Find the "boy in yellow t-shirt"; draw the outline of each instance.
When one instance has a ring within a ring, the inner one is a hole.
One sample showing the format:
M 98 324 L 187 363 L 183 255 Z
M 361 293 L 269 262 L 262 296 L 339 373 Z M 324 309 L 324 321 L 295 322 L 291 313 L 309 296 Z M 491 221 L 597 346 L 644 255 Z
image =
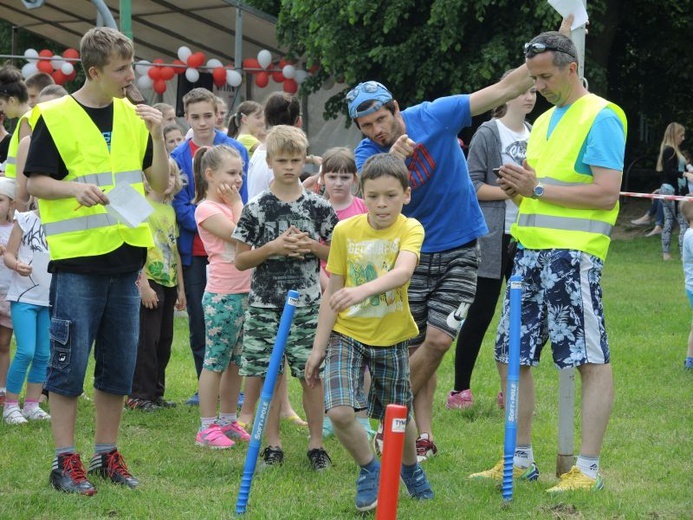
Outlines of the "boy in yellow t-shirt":
M 319 383 L 319 367 L 325 359 L 325 407 L 338 438 L 360 467 L 360 474 L 357 480 L 356 509 L 361 512 L 376 508 L 380 465 L 372 450 L 366 433 L 357 420 L 355 412 L 367 408 L 369 417 L 383 421 L 387 404 L 407 405 L 410 411 L 406 431 L 401 475 L 410 495 L 418 499 L 432 499 L 433 492 L 423 470 L 417 463 L 416 448 L 416 427 L 411 418 L 412 394 L 410 384 L 407 340 L 419 334 L 409 309 L 407 291 L 410 279 L 418 262 L 424 231 L 420 223 L 401 214 L 402 206 L 409 202 L 411 195 L 407 169 L 402 159 L 389 154 L 378 154 L 368 159 L 362 170 L 361 185 L 368 212 L 340 222 L 334 229 L 327 268 L 331 276 L 320 306 L 317 330 L 305 373 L 309 386 Z M 367 366 L 373 379 L 367 401 L 360 391 L 363 370 Z

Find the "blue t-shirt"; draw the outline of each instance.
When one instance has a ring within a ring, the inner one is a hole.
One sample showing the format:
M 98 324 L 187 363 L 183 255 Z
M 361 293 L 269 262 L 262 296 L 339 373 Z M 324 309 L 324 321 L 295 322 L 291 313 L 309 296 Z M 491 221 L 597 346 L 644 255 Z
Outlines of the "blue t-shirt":
M 604 108 L 597 115 L 585 141 L 582 145 L 575 166 L 577 172 L 586 175 L 593 175 L 590 166 L 612 169 L 622 173 L 624 164 L 625 142 L 625 131 L 621 121 L 615 112 L 610 108 Z M 571 105 L 566 105 L 555 109 L 549 122 L 548 137 Z
M 406 161 L 412 193 L 411 202 L 403 208 L 404 215 L 418 220 L 425 228 L 425 237 L 422 248 L 423 253 L 441 252 L 458 247 L 486 234 L 488 230 L 476 197 L 476 192 L 469 176 L 466 160 L 458 141 L 458 134 L 465 127 L 471 125 L 471 115 L 468 95 L 455 95 L 420 104 L 402 111 L 407 134 L 416 144 L 413 154 Z M 383 148 L 366 137 L 355 149 L 356 166 L 360 170 L 366 159 L 375 154 L 389 152 L 389 148 Z

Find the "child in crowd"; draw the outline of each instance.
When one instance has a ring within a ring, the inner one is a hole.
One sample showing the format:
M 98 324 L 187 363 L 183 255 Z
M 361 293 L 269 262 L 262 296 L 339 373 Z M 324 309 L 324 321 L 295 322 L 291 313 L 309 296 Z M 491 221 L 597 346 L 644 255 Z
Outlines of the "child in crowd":
M 25 82 L 28 94 L 28 105 L 33 108 L 40 100 L 39 98 L 42 91 L 47 87 L 55 84 L 55 82 L 51 75 L 44 72 L 39 71 L 27 78 Z
M 39 407 L 39 401 L 46 378 L 50 347 L 49 334 L 50 317 L 49 312 L 49 291 L 51 276 L 47 270 L 49 256 L 45 233 L 37 210 L 14 214 L 16 218 L 4 255 L 4 264 L 13 271 L 7 298 L 10 303 L 17 348 L 7 376 L 7 396 L 3 412 L 3 418 L 7 424 L 24 424 L 31 420 L 50 420 L 50 415 Z M 23 409 L 19 408 L 19 395 L 25 380 L 27 380 L 27 388 Z
M 0 404 L 4 404 L 6 397 L 6 387 L 8 371 L 10 363 L 10 346 L 13 332 L 10 308 L 10 304 L 6 299 L 10 284 L 12 272 L 4 263 L 0 265 Z M 0 178 L 0 252 L 4 253 L 13 227 L 12 218 L 15 209 L 16 185 L 14 179 Z
M 300 379 L 303 390 L 303 401 L 309 429 L 308 457 L 313 470 L 324 470 L 332 464 L 322 442 L 322 426 L 324 411 L 322 383 L 307 386 L 304 371 L 317 321 L 317 311 L 321 296 L 319 281 L 319 259 L 327 259 L 332 231 L 338 220 L 330 204 L 321 197 L 304 189 L 299 179 L 305 163 L 308 141 L 303 131 L 295 127 L 280 125 L 273 128 L 266 139 L 267 161 L 273 172 L 274 180 L 268 190 L 262 192 L 247 204 L 233 234 L 238 243 L 236 247 L 236 267 L 241 270 L 256 268 L 252 276 L 248 310 L 245 324 L 241 374 L 251 378 L 265 378 L 274 341 L 288 290 L 297 290 L 300 295 L 286 348 L 286 357 L 293 376 Z M 264 466 L 282 465 L 284 455 L 279 434 L 279 406 L 275 404 L 270 411 L 265 432 L 268 445 L 262 453 Z
M 205 325 L 202 301 L 206 283 L 207 254 L 199 236 L 194 214 L 195 210 L 195 181 L 193 173 L 193 156 L 201 146 L 225 144 L 237 149 L 242 159 L 245 178 L 249 160 L 247 151 L 243 145 L 214 128 L 217 112 L 217 107 L 214 94 L 205 88 L 194 88 L 183 97 L 186 122 L 191 125 L 192 136 L 171 152 L 171 156 L 177 163 L 185 179 L 181 190 L 175 197 L 173 202 L 180 233 L 178 244 L 182 262 L 185 285 L 190 337 L 190 343 L 198 379 L 202 369 L 205 347 Z M 189 405 L 199 405 L 199 397 L 197 392 L 185 403 Z M 239 191 L 243 201 L 248 200 L 245 182 Z
M 175 124 L 170 124 L 164 127 L 163 131 L 164 139 L 167 151 L 170 154 L 178 145 L 184 141 L 184 140 L 181 128 L 177 124 L 173 123 Z
M 418 262 L 424 231 L 420 223 L 401 214 L 402 207 L 411 199 L 407 168 L 400 158 L 387 154 L 378 154 L 369 158 L 362 167 L 361 186 L 368 212 L 340 222 L 335 229 L 327 266 L 331 276 L 320 307 L 318 325 L 311 354 L 306 365 L 306 380 L 311 387 L 321 388 L 319 369 L 325 359 L 325 406 L 338 438 L 361 468 L 357 481 L 356 506 L 357 511 L 369 511 L 377 506 L 380 465 L 362 428 L 358 424 L 355 412 L 368 407 L 369 416 L 383 422 L 387 404 L 405 405 L 409 408 L 401 472 L 401 476 L 411 497 L 430 500 L 434 495 L 423 470 L 417 462 L 416 444 L 417 430 L 411 415 L 413 398 L 409 378 L 408 340 L 417 335 L 418 329 L 409 309 L 407 287 Z M 365 366 L 370 371 L 373 381 L 367 402 L 361 392 L 362 376 Z
M 266 136 L 266 129 L 263 106 L 259 103 L 248 100 L 239 104 L 234 114 L 229 118 L 228 127 L 228 135 L 242 143 L 246 148 L 251 158 L 255 150 L 264 140 Z
M 154 209 L 148 220 L 155 246 L 148 249 L 146 263 L 139 276 L 138 283 L 141 298 L 139 339 L 136 363 L 131 392 L 125 403 L 125 408 L 133 410 L 151 411 L 161 408 L 175 407 L 175 402 L 164 399 L 165 387 L 165 371 L 170 359 L 174 332 L 174 309 L 183 310 L 185 306 L 185 291 L 180 257 L 177 247 L 178 232 L 175 213 L 171 205 L 172 198 L 182 187 L 180 172 L 175 161 L 169 158 L 169 183 L 167 189 L 161 194 L 155 191 L 145 182 L 146 197 Z
M 689 226 L 684 235 L 682 250 L 682 256 L 686 293 L 692 308 L 693 306 L 693 230 L 691 226 L 693 226 L 693 203 L 689 201 L 680 202 L 679 209 Z M 690 334 L 689 332 L 686 361 L 684 365 L 686 370 L 693 370 L 693 323 Z
M 222 98 L 218 96 L 215 96 L 216 113 L 215 128 L 219 131 L 223 133 L 228 133 L 228 129 L 225 125 L 228 112 L 228 105 L 226 101 Z
M 162 125 L 165 127 L 169 125 L 176 125 L 177 123 L 175 111 L 174 107 L 166 103 L 161 102 L 153 105 L 153 107 L 161 112 L 162 116 Z
M 233 447 L 235 440 L 250 441 L 250 435 L 238 424 L 236 411 L 242 380 L 238 373 L 241 356 L 243 318 L 246 310 L 252 270 L 239 271 L 234 264 L 236 242 L 231 236 L 240 217 L 243 205 L 239 192 L 243 182 L 243 165 L 236 149 L 223 145 L 200 148 L 194 158 L 195 181 L 197 188 L 195 217 L 198 225 L 200 236 L 209 256 L 209 271 L 203 301 L 206 330 L 206 342 L 204 362 L 199 381 L 200 410 L 201 426 L 196 437 L 196 445 L 222 449 Z M 219 415 L 217 419 L 217 400 L 220 404 Z

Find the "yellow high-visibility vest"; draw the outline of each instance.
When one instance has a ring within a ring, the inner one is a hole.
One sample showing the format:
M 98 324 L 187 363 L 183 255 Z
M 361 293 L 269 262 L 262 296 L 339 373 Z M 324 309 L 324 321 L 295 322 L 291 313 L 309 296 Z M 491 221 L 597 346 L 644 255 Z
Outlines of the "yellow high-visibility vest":
M 98 185 L 106 194 L 118 184 L 127 183 L 144 196 L 142 163 L 148 142 L 148 132 L 144 123 L 136 114 L 133 106 L 128 100 L 113 99 L 113 123 L 111 137 L 110 152 L 104 137 L 85 110 L 70 95 L 35 106 L 35 109 L 44 121 L 69 172 L 63 180 Z M 51 200 L 39 199 L 40 212 L 52 260 L 97 256 L 111 252 L 125 243 L 138 247 L 153 247 L 153 239 L 147 221 L 134 228 L 119 223 L 108 214 L 104 206 L 81 207 L 75 197 Z
M 569 186 L 594 183 L 593 176 L 576 172 L 575 165 L 580 151 L 599 112 L 607 107 L 612 109 L 622 122 L 625 134 L 627 127 L 626 116 L 620 107 L 594 94 L 589 94 L 580 98 L 571 105 L 547 138 L 549 123 L 555 107 L 541 115 L 534 124 L 528 143 L 526 160 L 530 166 L 536 170 L 537 179 L 545 185 Z M 605 260 L 608 250 L 611 233 L 619 211 L 618 204 L 611 210 L 569 208 L 537 198 L 524 197 L 520 203 L 517 221 L 511 227 L 511 234 L 527 249 L 577 249 Z
M 16 161 L 20 139 L 20 132 L 23 122 L 27 122 L 32 129 L 37 119 L 32 109 L 21 116 L 13 133 L 10 139 L 10 142 L 8 148 L 8 153 L 5 165 L 5 177 L 10 178 L 16 178 Z

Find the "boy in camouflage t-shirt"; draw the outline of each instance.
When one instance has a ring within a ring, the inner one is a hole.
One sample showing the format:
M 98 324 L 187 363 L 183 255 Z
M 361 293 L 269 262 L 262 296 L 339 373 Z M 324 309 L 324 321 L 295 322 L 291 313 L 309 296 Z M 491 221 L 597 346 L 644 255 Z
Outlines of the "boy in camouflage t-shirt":
M 300 294 L 285 354 L 293 376 L 300 379 L 304 394 L 304 405 L 310 433 L 308 455 L 311 465 L 316 470 L 326 469 L 331 462 L 322 445 L 322 425 L 324 413 L 324 396 L 322 384 L 309 388 L 305 381 L 304 371 L 306 362 L 311 351 L 320 302 L 319 261 L 327 259 L 332 232 L 338 218 L 328 201 L 303 189 L 299 177 L 305 163 L 308 143 L 304 133 L 298 128 L 280 125 L 273 128 L 266 140 L 268 165 L 272 168 L 274 179 L 270 187 L 249 202 L 244 208 L 233 235 L 238 242 L 235 262 L 238 269 L 256 268 L 251 280 L 248 310 L 244 327 L 244 342 L 240 374 L 249 377 L 266 377 L 273 346 L 288 289 L 296 290 Z M 266 435 L 268 445 L 262 453 L 264 465 L 280 465 L 283 461 L 283 452 L 279 435 L 279 406 L 273 406 L 267 420 Z

